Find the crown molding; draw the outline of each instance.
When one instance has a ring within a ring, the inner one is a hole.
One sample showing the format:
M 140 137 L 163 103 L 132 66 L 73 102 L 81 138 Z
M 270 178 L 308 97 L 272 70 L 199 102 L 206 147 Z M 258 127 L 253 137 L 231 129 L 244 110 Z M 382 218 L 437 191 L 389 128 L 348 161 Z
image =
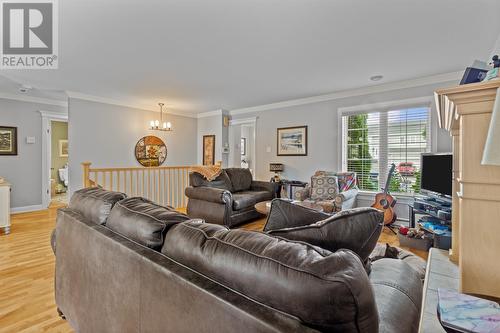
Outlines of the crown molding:
M 142 110 L 146 111 L 157 112 L 161 112 L 155 107 L 147 106 L 133 103 L 129 103 L 116 100 L 109 98 L 102 97 L 93 95 L 85 94 L 73 91 L 65 91 L 69 98 L 84 100 L 98 103 L 114 105 L 120 106 Z M 173 115 L 191 118 L 197 118 L 197 115 L 192 113 L 185 113 L 168 110 L 167 114 Z
M 354 89 L 336 92 L 328 94 L 309 97 L 285 101 L 262 105 L 251 107 L 236 109 L 230 111 L 230 115 L 246 114 L 244 113 L 259 112 L 275 109 L 280 109 L 288 107 L 315 103 L 329 101 L 344 98 L 366 95 L 376 93 L 380 93 L 434 84 L 452 81 L 460 80 L 463 74 L 463 70 L 458 72 L 454 72 L 401 81 Z
M 8 93 L 0 93 L 0 98 L 3 99 L 15 100 L 19 101 L 26 102 L 41 104 L 58 106 L 67 108 L 68 106 L 68 102 L 66 101 L 57 100 L 45 98 L 29 96 L 27 95 L 20 95 Z
M 223 114 L 223 109 L 217 109 L 219 110 L 210 111 L 197 114 L 197 118 L 202 118 L 214 116 L 218 116 Z

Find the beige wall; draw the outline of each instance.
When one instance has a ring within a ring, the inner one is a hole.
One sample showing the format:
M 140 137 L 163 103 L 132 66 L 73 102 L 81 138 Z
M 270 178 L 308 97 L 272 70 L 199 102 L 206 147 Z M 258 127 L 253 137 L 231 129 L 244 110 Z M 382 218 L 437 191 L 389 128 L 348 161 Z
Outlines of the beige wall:
M 52 121 L 51 124 L 51 178 L 55 180 L 57 184 L 58 183 L 63 184 L 60 180 L 58 174 L 58 169 L 63 168 L 66 163 L 68 163 L 68 157 L 60 157 L 59 152 L 59 140 L 68 140 L 68 126 L 67 122 Z

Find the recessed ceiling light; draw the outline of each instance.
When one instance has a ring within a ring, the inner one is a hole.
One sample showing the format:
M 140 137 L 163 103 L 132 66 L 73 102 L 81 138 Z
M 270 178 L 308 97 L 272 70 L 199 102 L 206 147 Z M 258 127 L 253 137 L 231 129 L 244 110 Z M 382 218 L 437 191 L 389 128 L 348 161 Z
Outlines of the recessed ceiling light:
M 31 89 L 32 91 L 32 87 L 28 85 L 24 85 L 24 84 L 19 87 L 19 92 L 22 93 L 26 93 L 30 91 Z
M 381 75 L 373 75 L 375 76 L 371 76 L 370 79 L 372 81 L 379 81 L 383 79 L 383 76 Z

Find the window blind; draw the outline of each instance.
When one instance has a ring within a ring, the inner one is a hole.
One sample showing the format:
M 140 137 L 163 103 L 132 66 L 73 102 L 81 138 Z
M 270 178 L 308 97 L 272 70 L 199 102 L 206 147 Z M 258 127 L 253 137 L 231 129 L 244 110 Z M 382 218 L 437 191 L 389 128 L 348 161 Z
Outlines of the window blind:
M 389 187 L 390 192 L 402 192 L 411 193 L 420 191 L 420 154 L 430 150 L 430 107 L 416 107 L 412 108 L 375 112 L 351 114 L 342 116 L 343 142 L 342 154 L 343 158 L 343 166 L 345 170 L 356 172 L 360 189 L 371 191 L 377 191 L 384 187 L 390 167 L 393 162 L 396 166 L 396 170 Z

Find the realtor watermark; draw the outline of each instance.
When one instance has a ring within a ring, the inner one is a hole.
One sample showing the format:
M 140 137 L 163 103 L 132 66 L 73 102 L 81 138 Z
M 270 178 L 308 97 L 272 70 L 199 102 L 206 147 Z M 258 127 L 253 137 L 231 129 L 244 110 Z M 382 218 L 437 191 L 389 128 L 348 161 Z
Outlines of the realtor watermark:
M 57 0 L 0 0 L 0 16 L 2 20 L 1 28 L 0 57 L 1 55 L 0 69 L 58 69 L 58 5 Z

